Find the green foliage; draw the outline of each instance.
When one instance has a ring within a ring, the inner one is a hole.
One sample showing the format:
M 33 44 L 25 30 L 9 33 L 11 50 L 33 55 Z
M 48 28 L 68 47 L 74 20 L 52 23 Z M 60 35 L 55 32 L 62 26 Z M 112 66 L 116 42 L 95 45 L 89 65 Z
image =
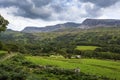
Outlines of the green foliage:
M 0 40 L 0 51 L 3 47 L 3 44 Z
M 26 69 L 22 64 L 25 62 L 23 57 L 20 55 L 16 55 L 18 56 L 15 56 L 8 60 L 6 60 L 0 63 L 0 80 L 26 80 L 26 76 L 28 75 L 28 71 L 27 73 Z
M 7 30 L 6 29 L 6 25 L 7 26 L 9 22 L 6 20 L 0 15 L 0 32 L 3 31 Z

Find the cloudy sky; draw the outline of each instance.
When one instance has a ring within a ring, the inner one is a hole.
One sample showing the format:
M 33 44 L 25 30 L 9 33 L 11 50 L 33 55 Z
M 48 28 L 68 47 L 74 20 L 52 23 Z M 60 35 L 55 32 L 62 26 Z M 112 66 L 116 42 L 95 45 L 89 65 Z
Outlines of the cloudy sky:
M 8 26 L 8 28 L 15 30 L 22 30 L 24 27 L 29 26 L 35 26 L 42 27 L 48 25 L 52 25 L 60 23 L 71 22 L 75 22 L 80 23 L 87 18 L 91 18 L 106 19 L 120 19 L 120 0 L 0 0 L 0 14 L 11 23 Z

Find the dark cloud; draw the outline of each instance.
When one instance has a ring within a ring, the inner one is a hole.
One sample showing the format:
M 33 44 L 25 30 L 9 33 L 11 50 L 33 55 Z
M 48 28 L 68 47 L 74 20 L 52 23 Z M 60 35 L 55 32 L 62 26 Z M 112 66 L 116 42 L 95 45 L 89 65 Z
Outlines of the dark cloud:
M 86 17 L 90 17 L 94 18 L 100 16 L 101 14 L 101 9 L 104 8 L 109 7 L 120 1 L 120 0 L 79 0 L 80 2 L 85 3 L 91 3 L 95 5 L 91 8 L 89 5 L 86 5 L 85 9 L 87 13 L 85 16 Z
M 101 8 L 105 8 L 115 4 L 115 3 L 119 1 L 120 0 L 78 0 L 78 1 L 76 0 L 0 0 L 0 7 L 13 7 L 13 6 L 17 8 L 18 8 L 18 9 L 17 13 L 14 13 L 15 16 L 19 16 L 35 19 L 35 18 L 39 18 L 45 20 L 52 20 L 52 17 L 54 20 L 54 14 L 61 18 L 64 19 L 68 19 L 72 18 L 73 16 L 74 15 L 79 15 L 81 17 L 96 17 L 101 15 L 100 12 L 101 12 Z M 89 4 L 84 7 L 83 10 L 87 11 L 86 12 L 85 14 L 81 14 L 79 11 L 79 8 L 83 8 L 80 6 L 83 4 L 79 4 L 79 1 L 82 3 L 86 3 L 89 2 L 95 5 L 92 8 Z M 72 13 L 72 10 L 71 13 L 70 12 L 70 7 L 71 7 L 75 6 L 78 11 L 74 10 L 76 11 L 76 14 L 73 14 L 72 17 L 70 16 L 72 15 L 68 16 L 70 14 Z M 65 13 L 69 13 L 68 14 L 67 16 L 68 17 L 64 16 Z M 69 5 L 73 3 L 74 3 L 76 4 L 73 5 Z M 76 6 L 77 5 L 79 6 Z
M 3 7 L 8 7 L 12 6 L 21 7 L 22 9 L 22 7 L 26 8 L 24 7 L 28 8 L 29 7 L 30 9 L 30 4 L 26 1 L 28 0 L 20 0 L 20 2 L 17 1 L 19 0 L 0 0 L 0 6 Z
M 86 17 L 93 17 L 91 18 L 97 17 L 102 14 L 100 12 L 101 9 L 98 7 L 97 6 L 95 7 L 86 6 L 85 8 L 86 12 L 87 12 Z
M 19 0 L 1 0 L 0 3 L 0 7 L 9 7 L 14 6 L 18 8 L 19 9 L 17 14 L 16 12 L 14 15 L 26 17 L 33 18 L 40 18 L 45 19 L 49 18 L 50 14 L 51 13 L 47 13 L 47 11 L 42 7 L 44 7 L 49 4 L 52 0 L 20 0 L 20 2 L 17 1 Z
M 47 5 L 53 1 L 51 0 L 32 0 L 32 1 L 36 7 L 46 6 Z
M 114 4 L 120 0 L 80 0 L 78 1 L 85 2 L 90 2 L 96 5 L 96 6 L 103 7 L 108 7 Z

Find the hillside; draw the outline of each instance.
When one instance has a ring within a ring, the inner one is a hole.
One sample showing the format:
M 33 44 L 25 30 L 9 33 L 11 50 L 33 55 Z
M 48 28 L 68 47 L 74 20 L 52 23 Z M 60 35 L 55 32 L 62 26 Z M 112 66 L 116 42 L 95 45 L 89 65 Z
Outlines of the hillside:
M 40 27 L 42 28 L 36 27 L 31 27 L 33 26 L 29 27 L 31 26 L 25 28 L 25 29 L 22 30 L 22 32 L 26 32 L 30 33 L 35 32 L 48 32 L 55 31 L 61 29 L 71 28 L 75 28 L 79 26 L 81 24 L 69 22 L 67 23 L 54 25 L 52 26 Z
M 73 54 L 75 50 L 76 47 L 81 45 L 86 46 L 86 45 L 91 46 L 98 46 L 98 47 L 97 51 L 104 52 L 108 52 L 108 51 L 112 53 L 117 53 L 112 55 L 116 55 L 115 56 L 119 55 L 120 49 L 119 50 L 120 45 L 120 41 L 119 43 L 120 37 L 119 38 L 120 32 L 120 28 L 110 27 L 108 28 L 100 28 L 82 29 L 67 29 L 63 31 L 59 32 L 60 31 L 55 32 L 39 33 L 26 33 L 10 31 L 7 31 L 1 34 L 1 36 L 0 40 L 6 44 L 8 46 L 6 47 L 11 47 L 11 50 L 19 51 L 23 53 L 29 53 L 35 55 L 41 55 L 41 53 L 46 53 L 50 54 L 52 52 L 58 53 L 62 53 L 61 50 L 63 50 L 63 53 L 69 53 Z M 113 59 L 111 58 L 115 59 L 114 58 L 109 56 L 108 58 Z M 96 52 L 96 48 L 94 51 Z M 104 54 L 106 53 L 102 53 L 100 54 Z M 103 57 L 101 56 L 99 55 L 99 57 Z M 120 57 L 116 58 L 119 59 L 119 58 Z M 83 55 L 85 55 L 84 53 Z
M 110 19 L 85 19 L 87 20 L 83 21 L 82 25 L 86 27 L 90 27 L 88 28 L 95 27 L 111 27 L 116 26 L 114 27 L 119 26 L 120 26 L 120 20 Z
M 0 38 L 1 54 L 0 71 L 0 75 L 3 77 L 0 77 L 1 80 L 10 79 L 10 80 L 14 79 L 23 80 L 35 80 L 33 79 L 41 80 L 45 80 L 43 79 L 50 80 L 61 80 L 59 79 L 66 80 L 75 80 L 73 79 L 80 80 L 90 80 L 88 79 L 95 80 L 99 80 L 97 79 L 104 80 L 118 80 L 120 79 L 119 75 L 120 75 L 119 69 L 120 71 L 120 66 L 119 62 L 120 58 L 120 27 L 97 27 L 93 28 L 83 29 L 79 28 L 75 29 L 74 28 L 68 29 L 63 29 L 56 31 L 49 32 L 31 33 L 27 33 L 10 30 L 5 31 L 7 32 L 2 32 Z M 4 53 L 2 52 L 7 52 L 8 56 L 4 57 Z M 16 55 L 12 54 L 18 52 L 19 52 L 20 53 Z M 81 56 L 81 58 L 76 57 L 77 55 Z M 74 72 L 77 68 L 78 72 Z M 8 51 L 12 52 L 10 55 Z
M 119 27 L 120 25 L 120 20 L 110 19 L 87 19 L 85 20 L 81 23 L 82 24 L 78 23 L 69 22 L 67 23 L 54 25 L 52 26 L 41 27 L 37 27 L 33 26 L 35 27 L 30 26 L 23 29 L 22 32 L 30 33 L 37 32 L 49 32 L 62 30 L 69 29 L 74 29 L 83 28 L 87 29 L 88 28 L 103 27 Z

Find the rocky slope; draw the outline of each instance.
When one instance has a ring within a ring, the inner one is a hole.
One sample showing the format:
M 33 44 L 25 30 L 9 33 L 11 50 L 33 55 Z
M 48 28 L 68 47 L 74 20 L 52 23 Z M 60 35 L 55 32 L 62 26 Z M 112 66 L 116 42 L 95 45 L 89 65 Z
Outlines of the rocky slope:
M 31 26 L 27 27 L 23 30 L 21 31 L 24 32 L 30 33 L 35 32 L 48 32 L 57 31 L 65 29 L 69 29 L 73 28 L 77 29 L 75 28 L 82 28 L 86 29 L 88 28 L 103 27 L 119 27 L 120 25 L 120 20 L 110 19 L 88 19 L 84 20 L 81 24 L 79 23 L 68 22 L 68 23 L 53 25 L 53 26 L 39 27 L 33 27 Z

